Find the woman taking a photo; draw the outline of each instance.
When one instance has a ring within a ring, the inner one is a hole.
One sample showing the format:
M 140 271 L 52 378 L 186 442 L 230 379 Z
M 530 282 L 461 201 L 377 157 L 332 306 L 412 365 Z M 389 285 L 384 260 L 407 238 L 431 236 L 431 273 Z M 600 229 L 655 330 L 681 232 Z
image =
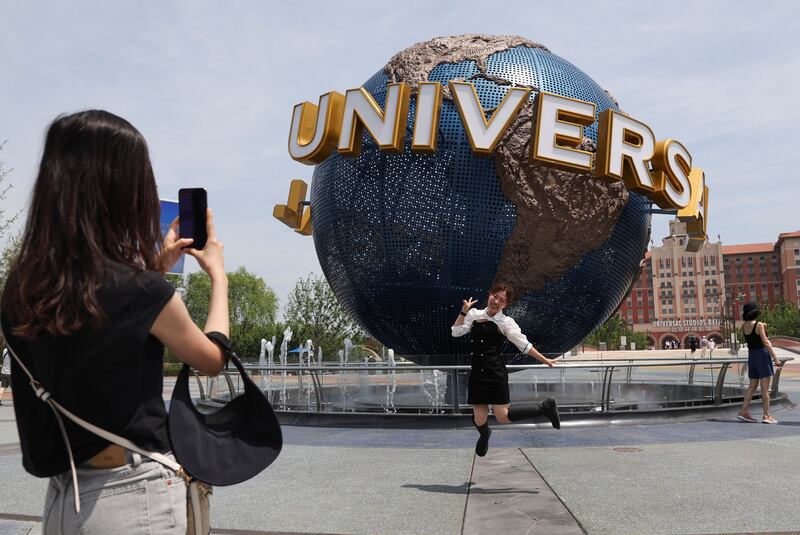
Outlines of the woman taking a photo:
M 513 290 L 507 284 L 497 283 L 490 288 L 486 309 L 478 310 L 471 308 L 477 302 L 471 298 L 463 301 L 463 306 L 452 328 L 452 336 L 459 337 L 471 332 L 472 349 L 467 402 L 473 406 L 473 422 L 480 435 L 475 448 L 476 455 L 483 457 L 487 453 L 491 430 L 488 424 L 489 405 L 491 405 L 496 420 L 502 425 L 542 415 L 548 418 L 554 428 L 560 429 L 560 421 L 555 400 L 551 398 L 533 406 L 510 406 L 508 375 L 500 350 L 504 339 L 508 339 L 523 353 L 553 367 L 556 362 L 540 354 L 527 339 L 515 321 L 501 312 L 513 301 Z
M 776 424 L 777 420 L 770 415 L 770 403 L 769 390 L 771 378 L 774 374 L 773 366 L 780 368 L 781 364 L 774 351 L 766 333 L 766 324 L 756 321 L 760 312 L 756 304 L 748 303 L 743 306 L 743 318 L 742 331 L 748 347 L 748 375 L 750 379 L 750 383 L 744 397 L 742 408 L 737 417 L 740 421 L 753 423 L 757 421 L 750 415 L 748 409 L 754 394 L 760 383 L 763 415 L 761 422 L 767 424 Z
M 19 254 L 11 267 L 2 298 L 2 327 L 6 341 L 40 385 L 61 405 L 86 421 L 128 439 L 144 450 L 170 452 L 162 390 L 162 358 L 165 345 L 185 363 L 214 376 L 223 368 L 224 352 L 193 323 L 184 304 L 162 275 L 190 245 L 191 239 L 176 239 L 177 219 L 162 244 L 159 221 L 160 209 L 156 185 L 144 138 L 129 122 L 109 112 L 93 110 L 58 117 L 48 129 Z M 50 478 L 43 515 L 43 533 L 84 534 L 133 533 L 182 534 L 186 532 L 186 487 L 183 478 L 162 465 L 106 441 L 67 420 L 63 432 L 50 407 L 37 398 L 16 359 L 12 365 L 16 418 L 25 470 L 36 476 Z M 212 287 L 206 330 L 229 335 L 227 285 L 222 248 L 208 213 L 208 241 L 203 250 L 187 249 L 210 278 Z M 73 454 L 80 491 L 80 513 L 75 509 L 68 448 Z

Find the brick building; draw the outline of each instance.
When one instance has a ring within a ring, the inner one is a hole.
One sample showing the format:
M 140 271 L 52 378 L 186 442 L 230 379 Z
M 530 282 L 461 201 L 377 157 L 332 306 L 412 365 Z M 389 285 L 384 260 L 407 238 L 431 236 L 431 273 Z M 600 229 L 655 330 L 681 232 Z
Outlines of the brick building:
M 761 243 L 723 246 L 720 242 L 705 242 L 698 252 L 685 251 L 687 236 L 684 224 L 674 219 L 670 224 L 670 235 L 664 238 L 661 246 L 653 248 L 646 254 L 641 272 L 620 308 L 622 319 L 636 330 L 647 334 L 651 347 L 664 347 L 668 341 L 687 348 L 690 337 L 699 338 L 704 335 L 720 343 L 730 338 L 730 333 L 740 325 L 743 304 L 752 301 L 769 307 L 783 300 L 800 306 L 800 231 L 780 234 L 776 243 Z

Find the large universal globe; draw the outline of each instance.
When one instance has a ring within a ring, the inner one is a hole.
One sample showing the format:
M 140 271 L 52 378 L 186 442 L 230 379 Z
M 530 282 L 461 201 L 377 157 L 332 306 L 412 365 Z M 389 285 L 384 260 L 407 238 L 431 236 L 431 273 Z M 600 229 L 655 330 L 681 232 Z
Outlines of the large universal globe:
M 474 83 L 483 108 L 489 116 L 511 87 L 532 88 L 530 99 L 503 137 L 495 154 L 489 158 L 473 154 L 457 109 L 447 90 L 442 107 L 436 154 L 425 155 L 410 151 L 416 99 L 411 100 L 404 153 L 383 153 L 365 130 L 361 154 L 356 157 L 333 154 L 314 169 L 311 197 L 314 242 L 324 274 L 345 310 L 379 341 L 415 362 L 431 365 L 468 361 L 467 338 L 451 338 L 450 329 L 464 299 L 474 296 L 485 306 L 485 295 L 494 281 L 510 283 L 518 296 L 505 313 L 514 317 L 531 342 L 543 353 L 562 353 L 574 346 L 615 311 L 637 275 L 649 239 L 650 203 L 646 198 L 626 191 L 621 183 L 609 184 L 588 175 L 559 171 L 527 161 L 535 97 L 540 90 L 595 103 L 598 111 L 619 107 L 613 97 L 578 68 L 537 43 L 515 36 L 462 35 L 421 42 L 395 55 L 387 65 L 362 85 L 384 107 L 387 83 L 405 81 L 415 90 L 418 82 L 464 80 Z M 585 129 L 584 150 L 595 150 L 597 123 Z M 531 357 L 509 355 L 512 362 L 530 362 Z

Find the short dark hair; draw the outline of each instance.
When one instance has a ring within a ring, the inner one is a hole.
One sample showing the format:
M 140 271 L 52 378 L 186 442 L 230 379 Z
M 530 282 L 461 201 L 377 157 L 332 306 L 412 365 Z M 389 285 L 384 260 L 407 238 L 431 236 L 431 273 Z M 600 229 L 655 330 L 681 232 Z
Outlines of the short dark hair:
M 506 305 L 510 305 L 513 301 L 514 297 L 514 292 L 512 287 L 508 284 L 504 282 L 495 282 L 491 287 L 489 291 L 490 295 L 501 291 L 505 291 L 506 295 Z
M 743 308 L 743 321 L 750 321 L 755 319 L 759 316 L 760 312 L 759 308 L 758 308 L 757 304 L 753 303 L 746 303 Z

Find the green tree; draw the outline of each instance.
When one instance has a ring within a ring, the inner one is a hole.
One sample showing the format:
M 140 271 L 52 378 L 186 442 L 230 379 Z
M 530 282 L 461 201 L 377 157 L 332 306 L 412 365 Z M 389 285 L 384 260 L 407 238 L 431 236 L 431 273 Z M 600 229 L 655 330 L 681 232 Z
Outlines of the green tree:
M 627 340 L 628 348 L 633 341 L 638 349 L 646 349 L 648 343 L 646 335 L 642 333 L 636 332 L 630 327 L 626 325 L 619 314 L 614 314 L 602 325 L 598 327 L 590 334 L 585 338 L 585 343 L 598 347 L 600 342 L 605 342 L 609 350 L 615 350 L 619 348 L 620 340 L 621 336 L 625 336 Z
M 0 160 L 0 201 L 5 201 L 8 191 L 14 186 L 8 182 L 8 178 L 11 171 L 10 169 L 6 169 L 2 160 Z M 10 227 L 18 218 L 21 211 L 19 211 L 9 218 L 7 215 L 7 211 L 0 206 L 0 238 L 3 238 Z M 0 145 L 0 151 L 2 151 L 7 141 L 3 141 Z
M 0 295 L 3 292 L 11 265 L 19 252 L 21 245 L 21 234 L 17 233 L 9 238 L 8 242 L 0 255 Z
M 286 323 L 293 329 L 292 344 L 304 342 L 310 338 L 316 348 L 322 348 L 325 360 L 338 360 L 338 349 L 343 348 L 343 340 L 348 337 L 359 345 L 364 340 L 364 332 L 345 312 L 324 277 L 310 274 L 305 278 L 300 278 L 290 292 L 288 297 L 285 314 Z
M 793 303 L 782 302 L 775 305 L 771 308 L 765 308 L 762 313 L 759 319 L 767 324 L 767 330 L 769 335 L 783 335 L 795 337 L 800 337 L 800 309 Z
M 274 292 L 262 278 L 248 272 L 243 266 L 236 271 L 228 273 L 228 288 L 230 323 L 230 338 L 236 352 L 242 358 L 249 358 L 259 354 L 261 338 L 269 338 L 273 335 L 277 311 L 277 298 Z M 206 322 L 211 289 L 210 278 L 203 272 L 194 272 L 183 278 L 178 288 L 182 293 L 189 313 L 194 322 L 202 328 Z
M 21 243 L 20 234 L 16 234 L 7 241 L 3 250 L 0 254 L 0 295 L 5 287 L 6 278 L 11 264 L 18 253 Z M 0 159 L 0 201 L 5 201 L 8 191 L 13 187 L 8 181 L 11 170 L 5 168 L 4 162 Z M 11 226 L 18 218 L 21 211 L 8 218 L 7 211 L 0 206 L 0 240 L 4 237 Z M 0 142 L 0 152 L 4 148 L 6 141 Z

